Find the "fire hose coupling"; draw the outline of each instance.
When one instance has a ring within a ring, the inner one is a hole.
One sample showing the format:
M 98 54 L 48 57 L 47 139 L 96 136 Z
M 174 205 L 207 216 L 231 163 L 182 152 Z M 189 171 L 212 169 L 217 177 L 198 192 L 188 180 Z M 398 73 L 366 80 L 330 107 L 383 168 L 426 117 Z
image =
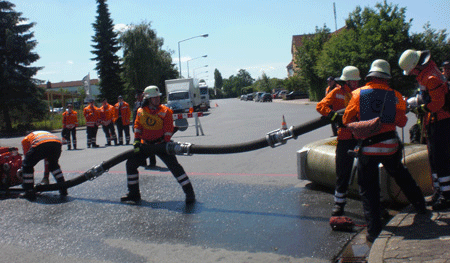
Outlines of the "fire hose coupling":
M 106 171 L 103 167 L 103 163 L 99 165 L 94 166 L 85 173 L 85 177 L 89 180 L 93 180 L 100 176 L 101 175 Z
M 189 156 L 193 154 L 190 152 L 190 148 L 192 145 L 191 143 L 181 142 L 168 142 L 166 145 L 166 150 L 168 154 L 173 155 L 187 155 Z
M 293 131 L 294 127 L 292 126 L 288 129 L 278 129 L 270 132 L 266 134 L 266 139 L 268 143 L 272 148 L 285 144 L 288 139 L 297 139 L 297 136 L 294 136 L 294 132 Z

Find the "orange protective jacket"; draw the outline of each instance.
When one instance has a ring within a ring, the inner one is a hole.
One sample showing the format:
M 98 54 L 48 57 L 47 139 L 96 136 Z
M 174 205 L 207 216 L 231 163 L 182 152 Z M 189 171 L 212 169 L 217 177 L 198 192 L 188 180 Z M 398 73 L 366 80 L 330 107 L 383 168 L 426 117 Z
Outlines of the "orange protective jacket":
M 450 118 L 450 112 L 446 111 L 442 108 L 445 103 L 445 96 L 448 91 L 448 84 L 436 65 L 434 61 L 430 61 L 426 67 L 420 72 L 416 78 L 418 82 L 418 84 L 424 86 L 426 90 L 429 94 L 431 99 L 429 103 L 426 104 L 426 108 L 431 112 L 426 115 L 424 120 L 427 125 L 430 121 L 434 121 L 435 119 L 440 120 Z M 435 117 L 432 119 L 430 118 Z
M 343 118 L 343 124 L 345 125 L 362 120 L 368 120 L 381 113 L 372 111 L 372 107 L 384 108 L 383 112 L 382 123 L 380 131 L 371 136 L 391 131 L 396 131 L 396 127 L 403 127 L 407 124 L 406 109 L 406 103 L 401 93 L 390 88 L 386 81 L 376 80 L 376 79 L 369 82 L 363 87 L 352 92 L 352 97 L 345 111 Z M 397 151 L 399 145 L 398 141 L 394 139 L 368 146 L 369 147 L 363 147 L 363 154 L 372 155 L 389 155 Z M 385 95 L 381 97 L 376 97 L 377 93 Z M 382 91 L 388 91 L 389 93 L 384 92 Z
M 123 101 L 121 107 L 119 102 L 115 104 L 115 112 L 113 121 L 116 122 L 119 116 L 119 111 L 120 111 L 122 118 L 121 117 L 123 126 L 124 125 L 128 125 L 130 124 L 131 110 L 129 105 L 127 102 Z
M 352 95 L 351 90 L 347 85 L 341 86 L 338 85 L 332 90 L 317 104 L 316 109 L 320 114 L 324 116 L 328 116 L 331 111 L 336 111 L 342 109 L 346 107 L 350 100 Z M 338 140 L 343 140 L 354 139 L 351 131 L 344 127 L 338 128 Z
M 78 121 L 77 112 L 72 110 L 71 112 L 67 111 L 66 111 L 62 114 L 63 116 L 63 128 L 73 129 L 74 128 L 78 126 Z
M 46 131 L 34 131 L 26 136 L 22 141 L 22 146 L 24 154 L 25 154 L 31 149 L 29 148 L 35 147 L 43 143 L 50 142 L 57 142 L 61 143 L 61 140 L 56 136 Z
M 93 105 L 89 105 L 83 109 L 83 114 L 86 120 L 86 126 L 90 127 L 94 127 L 98 122 L 100 118 L 100 115 L 99 108 Z
M 102 125 L 105 126 L 109 125 L 113 120 L 114 118 L 115 110 L 114 106 L 111 105 L 107 103 L 104 105 L 103 105 L 99 108 L 100 110 L 100 118 L 102 122 Z
M 145 107 L 139 108 L 137 112 L 137 116 L 134 124 L 135 132 L 135 139 L 140 139 L 146 141 L 157 141 L 162 139 L 166 142 L 169 142 L 173 134 L 173 111 L 169 108 L 163 105 L 159 105 L 156 109 L 150 109 L 149 107 Z
M 334 87 L 328 86 L 327 87 L 325 93 L 326 96 L 331 90 L 341 87 L 339 84 L 335 84 Z

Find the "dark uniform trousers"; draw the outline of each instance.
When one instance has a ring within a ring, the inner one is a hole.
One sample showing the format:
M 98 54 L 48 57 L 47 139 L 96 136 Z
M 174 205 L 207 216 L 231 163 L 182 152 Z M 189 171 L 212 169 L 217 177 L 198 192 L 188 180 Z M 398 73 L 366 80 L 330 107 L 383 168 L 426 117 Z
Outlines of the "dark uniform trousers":
M 378 236 L 382 229 L 381 214 L 380 189 L 378 166 L 381 162 L 382 163 L 388 174 L 393 177 L 395 181 L 405 195 L 409 202 L 416 208 L 424 206 L 425 201 L 421 190 L 416 183 L 407 169 L 401 162 L 402 154 L 402 149 L 400 148 L 397 152 L 391 155 L 383 156 L 373 156 L 363 155 L 359 156 L 358 169 L 358 183 L 360 187 L 360 191 L 366 222 L 368 222 L 368 234 L 372 236 Z
M 92 146 L 96 145 L 96 139 L 98 130 L 98 126 L 96 125 L 92 126 L 93 127 L 88 126 L 86 127 L 87 139 L 87 146 L 89 147 L 91 144 Z
M 61 144 L 57 142 L 45 142 L 35 147 L 31 147 L 29 151 L 25 155 L 22 165 L 23 169 L 23 174 L 24 178 L 23 189 L 28 190 L 33 189 L 34 185 L 34 167 L 40 160 L 47 159 L 49 171 L 52 173 L 55 179 L 59 183 L 64 182 L 64 178 L 58 161 L 60 157 L 61 153 Z
M 450 117 L 436 122 L 431 123 L 428 127 L 428 149 L 430 164 L 432 172 L 437 174 L 436 178 L 435 185 L 440 190 L 442 194 L 446 199 L 450 199 Z
M 116 124 L 118 132 L 118 140 L 119 144 L 123 144 L 123 134 L 125 134 L 125 143 L 128 144 L 130 143 L 130 132 L 129 125 L 123 125 L 122 121 L 122 117 L 120 117 L 116 120 Z
M 145 147 L 141 147 L 140 154 L 136 154 L 134 158 L 129 158 L 126 163 L 127 179 L 127 183 L 128 189 L 130 193 L 139 193 L 139 178 L 138 167 L 142 165 L 152 152 L 145 149 Z M 193 194 L 193 188 L 188 176 L 186 174 L 183 167 L 180 165 L 175 155 L 170 155 L 166 153 L 155 153 L 165 164 L 171 172 L 186 194 L 189 195 Z
M 336 150 L 336 158 L 335 163 L 337 179 L 336 181 L 335 196 L 335 203 L 340 204 L 346 204 L 346 197 L 350 181 L 351 173 L 354 161 L 354 157 L 348 154 L 348 150 L 354 150 L 357 144 L 357 139 L 350 139 L 348 140 L 338 140 Z

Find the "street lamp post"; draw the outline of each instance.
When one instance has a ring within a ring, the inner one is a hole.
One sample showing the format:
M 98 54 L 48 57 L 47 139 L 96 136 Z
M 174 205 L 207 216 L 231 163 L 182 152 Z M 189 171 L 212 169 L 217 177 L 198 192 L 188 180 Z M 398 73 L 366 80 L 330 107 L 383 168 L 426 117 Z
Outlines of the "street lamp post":
M 208 67 L 208 65 L 207 65 L 193 69 L 194 76 L 195 78 L 195 70 L 198 69 L 206 67 Z
M 179 60 L 179 76 L 181 79 L 182 74 L 181 76 L 181 60 L 180 47 L 180 43 L 194 38 L 203 37 L 208 37 L 208 34 L 203 34 L 205 35 L 201 35 L 197 36 L 182 40 L 178 42 L 178 46 Z
M 209 72 L 207 71 L 202 71 L 202 72 L 195 74 L 194 78 L 198 76 Z
M 194 60 L 200 58 L 206 58 L 207 56 L 208 55 L 203 55 L 205 56 L 198 57 L 191 59 L 187 60 L 187 65 L 188 79 L 190 77 L 189 74 L 189 61 Z

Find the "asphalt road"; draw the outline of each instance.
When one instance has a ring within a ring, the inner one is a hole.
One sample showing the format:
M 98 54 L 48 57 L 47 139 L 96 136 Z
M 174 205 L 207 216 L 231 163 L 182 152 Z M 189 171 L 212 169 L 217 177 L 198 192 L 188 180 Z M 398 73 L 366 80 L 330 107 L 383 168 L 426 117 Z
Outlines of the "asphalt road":
M 311 186 L 308 181 L 302 181 L 297 178 L 296 151 L 309 142 L 331 136 L 331 127 L 326 126 L 275 148 L 266 148 L 250 152 L 234 154 L 178 156 L 179 161 L 188 173 L 195 189 L 198 201 L 193 207 L 185 207 L 182 189 L 158 158 L 158 170 L 140 169 L 140 182 L 143 201 L 141 205 L 121 204 L 119 199 L 126 191 L 125 163 L 119 164 L 100 177 L 69 189 L 69 197 L 65 200 L 60 200 L 57 192 L 43 192 L 34 203 L 18 198 L 0 200 L 1 262 L 330 262 L 356 233 L 332 232 L 328 222 L 333 198 L 331 194 Z M 250 141 L 264 137 L 267 132 L 280 128 L 283 114 L 288 126 L 301 124 L 318 117 L 314 104 L 258 103 L 229 99 L 212 101 L 213 108 L 200 120 L 205 136 L 196 136 L 196 128 L 192 126 L 185 131 L 176 133 L 173 140 L 204 145 L 224 145 Z M 86 149 L 86 131 L 80 130 L 78 134 L 78 150 L 67 151 L 65 146 L 60 161 L 66 178 L 73 178 L 92 167 L 130 148 L 131 146 L 102 147 L 97 149 Z M 347 212 L 358 224 L 363 222 L 360 202 L 356 200 L 349 200 Z M 1 138 L 0 145 L 20 147 L 20 138 Z M 36 183 L 42 178 L 43 165 L 38 163 L 35 173 Z M 97 138 L 99 144 L 104 145 L 106 139 L 100 129 Z M 193 119 L 189 119 L 190 126 L 194 124 Z

